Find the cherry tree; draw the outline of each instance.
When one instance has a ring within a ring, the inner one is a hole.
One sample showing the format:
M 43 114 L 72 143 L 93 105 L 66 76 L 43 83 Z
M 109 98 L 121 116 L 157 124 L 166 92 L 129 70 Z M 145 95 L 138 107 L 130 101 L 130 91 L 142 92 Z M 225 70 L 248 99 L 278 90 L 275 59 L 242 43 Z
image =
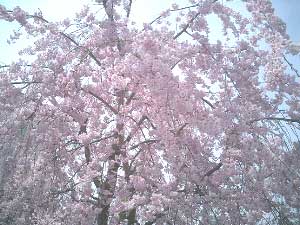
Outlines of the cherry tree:
M 80 225 L 91 224 L 103 225 L 114 224 L 292 224 L 300 223 L 300 154 L 298 134 L 300 122 L 299 98 L 300 94 L 299 74 L 295 66 L 288 61 L 288 54 L 298 55 L 299 49 L 289 40 L 284 24 L 276 15 L 269 0 L 230 1 L 206 0 L 191 0 L 184 6 L 174 4 L 155 19 L 141 28 L 132 23 L 131 16 L 132 0 L 100 0 L 92 7 L 85 6 L 74 20 L 66 19 L 60 22 L 51 22 L 40 12 L 30 14 L 18 7 L 9 9 L 0 4 L 0 19 L 19 23 L 21 28 L 12 35 L 10 41 L 24 40 L 28 35 L 34 43 L 20 52 L 20 59 L 10 64 L 0 66 L 0 134 L 1 138 L 0 191 L 0 224 L 76 224 Z M 219 40 L 213 42 L 211 16 L 215 18 L 222 27 Z M 231 7 L 239 1 L 241 8 Z

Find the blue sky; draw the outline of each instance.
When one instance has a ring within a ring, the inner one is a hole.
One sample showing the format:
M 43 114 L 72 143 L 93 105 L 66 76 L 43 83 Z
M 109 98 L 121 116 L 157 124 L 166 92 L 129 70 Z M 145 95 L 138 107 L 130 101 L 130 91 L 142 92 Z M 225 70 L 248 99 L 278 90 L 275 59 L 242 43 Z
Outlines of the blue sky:
M 287 31 L 290 36 L 291 40 L 296 43 L 300 44 L 300 28 L 299 30 L 300 24 L 300 0 L 272 0 L 273 5 L 275 9 L 276 14 L 287 24 Z M 288 59 L 299 72 L 300 70 L 300 55 L 296 55 L 298 56 L 289 56 L 287 57 Z
M 293 41 L 299 43 L 300 41 L 300 28 L 299 30 L 300 24 L 300 1 L 298 0 L 272 0 L 273 5 L 275 9 L 276 14 L 287 24 L 287 29 L 288 33 Z
M 82 4 L 92 2 L 89 0 L 0 0 L 0 4 L 4 5 L 8 8 L 12 8 L 18 5 L 30 12 L 40 9 L 44 14 L 46 18 L 52 21 L 59 20 L 71 16 L 81 8 Z M 300 31 L 299 27 L 300 23 L 300 0 L 272 0 L 276 14 L 280 16 L 287 25 L 288 34 L 294 42 L 300 42 Z M 184 0 L 134 0 L 133 16 L 134 20 L 141 24 L 144 22 L 148 22 L 155 18 L 159 12 L 167 8 L 175 1 L 182 4 L 188 1 Z M 26 42 L 17 43 L 13 48 L 5 43 L 12 31 L 12 24 L 5 22 L 0 22 L 0 30 L 1 28 L 0 37 L 0 64 L 7 63 L 15 58 L 17 54 L 17 50 L 27 45 Z M 298 59 L 293 59 L 293 63 L 299 63 L 299 56 Z

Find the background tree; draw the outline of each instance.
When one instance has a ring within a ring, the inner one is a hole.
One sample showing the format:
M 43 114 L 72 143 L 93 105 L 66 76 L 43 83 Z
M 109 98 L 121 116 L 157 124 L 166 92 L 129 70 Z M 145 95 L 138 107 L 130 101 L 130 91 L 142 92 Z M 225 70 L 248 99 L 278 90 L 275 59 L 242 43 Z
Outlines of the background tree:
M 175 4 L 142 29 L 135 28 L 130 22 L 130 14 L 133 1 L 102 0 L 93 8 L 84 7 L 73 22 L 68 19 L 55 23 L 48 21 L 40 12 L 30 15 L 18 7 L 11 10 L 0 5 L 0 18 L 11 22 L 16 21 L 23 27 L 11 39 L 23 39 L 22 32 L 35 39 L 34 44 L 20 52 L 21 59 L 11 64 L 1 66 L 0 88 L 1 126 L 1 154 L 6 154 L 2 164 L 2 173 L 0 223 L 5 224 L 180 224 L 255 224 L 259 222 L 274 224 L 299 224 L 300 159 L 297 141 L 299 125 L 299 73 L 286 57 L 292 49 L 295 55 L 299 52 L 289 41 L 283 22 L 275 16 L 270 2 L 266 0 L 241 1 L 246 12 L 242 14 L 228 3 L 215 0 L 190 1 L 190 5 L 181 8 Z M 223 26 L 223 39 L 216 42 L 211 42 L 209 15 L 215 15 Z

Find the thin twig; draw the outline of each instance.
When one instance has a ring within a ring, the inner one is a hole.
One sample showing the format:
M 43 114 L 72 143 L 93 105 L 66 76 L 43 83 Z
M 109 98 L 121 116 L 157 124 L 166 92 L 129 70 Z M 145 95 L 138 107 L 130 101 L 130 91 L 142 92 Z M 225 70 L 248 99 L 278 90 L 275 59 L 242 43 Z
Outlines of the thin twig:
M 293 65 L 293 64 L 289 62 L 285 55 L 283 55 L 283 57 L 285 61 L 290 67 L 291 70 L 295 72 L 298 77 L 300 77 L 300 75 L 298 71 Z

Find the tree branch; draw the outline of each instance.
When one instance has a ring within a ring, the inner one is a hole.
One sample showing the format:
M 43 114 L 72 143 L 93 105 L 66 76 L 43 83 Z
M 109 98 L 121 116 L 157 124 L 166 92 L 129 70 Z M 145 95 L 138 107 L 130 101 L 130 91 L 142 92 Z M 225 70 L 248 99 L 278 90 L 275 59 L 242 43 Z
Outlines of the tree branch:
M 176 9 L 172 9 L 168 11 L 173 12 L 174 12 L 183 10 L 193 8 L 199 6 L 198 2 L 197 4 L 192 5 Z M 157 17 L 149 23 L 151 25 L 161 18 L 163 16 L 160 15 Z
M 178 38 L 180 36 L 185 32 L 187 31 L 187 30 L 194 21 L 201 13 L 202 12 L 199 12 L 195 14 L 194 17 L 192 17 L 190 21 L 185 25 L 181 31 L 176 34 L 173 38 L 174 40 Z M 214 0 L 212 3 L 212 4 L 218 1 L 219 0 Z
M 127 15 L 127 18 L 129 18 L 131 11 L 132 4 L 132 0 L 129 0 L 128 8 L 126 9 L 127 13 L 126 17 Z
M 140 127 L 146 119 L 147 120 L 148 120 L 150 124 L 153 129 L 157 129 L 156 128 L 149 118 L 147 117 L 149 116 L 143 115 L 139 121 L 138 122 L 133 118 L 130 116 L 126 116 L 128 117 L 134 121 L 137 125 L 137 126 L 143 134 L 143 131 L 141 127 Z M 137 131 L 138 130 L 134 130 L 134 132 L 131 132 L 127 137 L 125 140 L 125 142 L 129 142 L 135 134 Z
M 60 36 L 61 35 L 70 41 L 74 44 L 79 47 L 81 47 L 79 43 L 77 42 L 72 38 L 68 35 L 64 33 L 61 31 L 59 31 Z M 45 23 L 50 23 L 50 22 L 41 16 L 37 15 L 32 15 L 28 14 L 27 17 L 28 18 L 32 18 L 37 19 Z M 88 55 L 95 61 L 98 66 L 101 66 L 101 63 L 100 62 L 96 57 L 90 50 L 91 49 L 86 48 L 88 52 Z M 14 11 L 10 10 L 7 10 L 8 13 L 12 13 Z
M 210 170 L 205 173 L 204 176 L 205 177 L 209 177 L 210 176 L 215 172 L 221 168 L 223 164 L 222 163 L 218 163 L 217 165 Z
M 271 117 L 263 117 L 265 118 L 255 119 L 250 121 L 250 123 L 252 123 L 264 120 L 269 120 L 282 121 L 294 123 L 296 123 L 300 124 L 300 119 L 287 118 Z
M 210 102 L 206 99 L 202 97 L 201 99 L 213 109 L 215 109 L 215 108 L 211 102 Z
M 109 109 L 116 115 L 118 114 L 118 111 L 114 108 L 107 102 L 102 98 L 91 91 L 86 91 L 86 90 L 82 88 L 81 90 L 82 90 L 87 93 L 91 95 L 100 101 Z
M 137 148 L 141 145 L 144 144 L 148 144 L 155 143 L 159 142 L 159 140 L 151 139 L 150 140 L 146 140 L 139 143 L 131 147 L 130 150 L 136 149 Z
M 17 81 L 15 82 L 11 82 L 12 85 L 25 84 L 38 84 L 43 82 L 37 81 Z
M 86 162 L 88 165 L 91 161 L 91 152 L 89 147 L 90 146 L 85 144 L 84 147 L 84 151 Z M 79 134 L 87 133 L 87 125 L 88 119 L 86 119 L 82 125 L 81 124 Z
M 294 71 L 299 78 L 300 76 L 300 75 L 298 71 L 293 65 L 290 61 L 289 63 L 289 61 L 284 54 L 283 57 L 285 61 L 290 67 L 290 69 Z

